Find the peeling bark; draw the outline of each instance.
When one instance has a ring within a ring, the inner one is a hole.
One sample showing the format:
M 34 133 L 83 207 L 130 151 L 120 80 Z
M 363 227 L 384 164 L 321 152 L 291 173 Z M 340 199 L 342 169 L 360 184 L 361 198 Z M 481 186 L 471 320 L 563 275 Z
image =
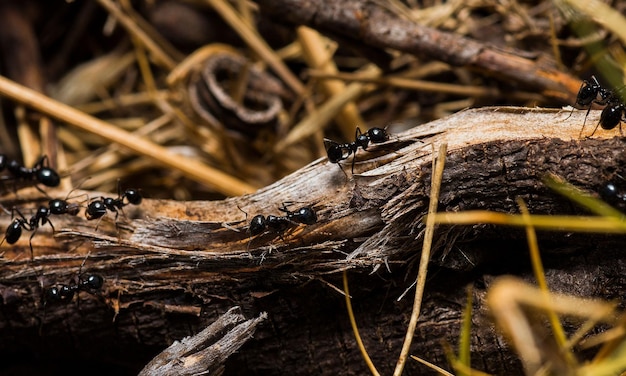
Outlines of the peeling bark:
M 502 107 L 468 110 L 393 136 L 389 141 L 358 152 L 354 177 L 322 159 L 253 194 L 214 202 L 181 202 L 147 199 L 139 206 L 127 206 L 116 224 L 110 215 L 97 226 L 82 216 L 52 218 L 57 231 L 54 237 L 46 225 L 32 239 L 36 259 L 30 261 L 27 235 L 14 246 L 3 245 L 4 258 L 0 260 L 0 293 L 3 299 L 0 315 L 0 351 L 7 354 L 31 352 L 44 359 L 118 359 L 119 372 L 136 373 L 154 356 L 174 341 L 199 332 L 237 304 L 248 319 L 267 311 L 267 321 L 258 325 L 255 336 L 224 364 L 226 374 L 363 374 L 366 368 L 356 348 L 341 295 L 332 286 L 339 286 L 340 271 L 349 270 L 354 310 L 367 348 L 382 374 L 389 374 L 395 364 L 410 312 L 412 294 L 396 302 L 414 279 L 421 246 L 421 219 L 427 210 L 433 148 L 445 142 L 449 145 L 439 208 L 440 212 L 479 209 L 516 213 L 515 196 L 523 197 L 532 213 L 578 213 L 582 211 L 541 184 L 544 173 L 554 172 L 579 187 L 593 191 L 624 172 L 624 140 L 612 132 L 598 131 L 595 138 L 577 139 L 586 111 L 577 111 L 568 118 L 569 111 Z M 464 285 L 474 284 L 476 317 L 472 346 L 474 367 L 490 373 L 521 374 L 519 363 L 490 324 L 482 300 L 492 275 L 507 273 L 527 275 L 529 271 L 523 230 L 477 225 L 465 227 L 440 227 L 434 236 L 437 242 L 423 308 L 411 353 L 443 366 L 447 365 L 440 340 L 455 344 L 465 298 Z M 542 233 L 539 238 L 551 287 L 562 292 L 613 299 L 624 294 L 618 236 Z M 312 204 L 320 220 L 312 226 L 295 225 L 282 234 L 270 232 L 251 238 L 247 231 L 247 221 L 257 214 L 276 214 L 283 202 L 292 202 L 292 208 Z M 80 272 L 101 274 L 106 280 L 101 295 L 80 294 L 80 300 L 64 305 L 42 304 L 42 287 L 69 281 Z M 19 192 L 19 200 L 32 200 L 42 195 L 35 190 Z M 421 365 L 409 363 L 406 372 L 425 372 Z M 586 123 L 596 124 L 600 111 L 592 111 Z M 4 216 L 0 222 L 5 227 L 11 219 Z M 66 197 L 64 191 L 50 196 Z M 102 193 L 86 192 L 93 198 Z

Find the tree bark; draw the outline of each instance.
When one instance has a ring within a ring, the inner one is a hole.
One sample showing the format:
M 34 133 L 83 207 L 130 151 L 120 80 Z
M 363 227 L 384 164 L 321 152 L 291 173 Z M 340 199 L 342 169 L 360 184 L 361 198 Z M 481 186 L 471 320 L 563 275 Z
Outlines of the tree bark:
M 357 152 L 353 176 L 349 159 L 341 169 L 324 158 L 251 195 L 210 202 L 181 202 L 147 199 L 138 206 L 127 206 L 116 220 L 111 213 L 97 226 L 82 215 L 51 217 L 56 233 L 48 225 L 38 229 L 32 240 L 35 258 L 30 261 L 28 231 L 15 246 L 3 245 L 4 256 L 0 261 L 0 293 L 3 299 L 0 321 L 0 353 L 7 355 L 7 364 L 16 365 L 30 354 L 60 367 L 81 367 L 77 359 L 97 360 L 120 373 L 135 373 L 172 342 L 200 332 L 233 306 L 240 306 L 244 317 L 254 318 L 267 311 L 267 320 L 258 325 L 253 338 L 225 362 L 225 374 L 363 374 L 367 371 L 355 345 L 341 294 L 337 292 L 341 271 L 348 269 L 356 318 L 367 349 L 382 375 L 392 373 L 410 314 L 412 293 L 397 301 L 414 281 L 421 247 L 422 219 L 427 210 L 433 150 L 443 143 L 449 144 L 438 211 L 483 209 L 509 213 L 518 212 L 514 197 L 523 197 L 533 214 L 582 213 L 581 209 L 544 186 L 541 179 L 551 171 L 582 188 L 597 192 L 610 179 L 624 189 L 624 140 L 614 131 L 599 130 L 593 138 L 578 138 L 586 111 L 569 111 L 502 107 L 469 110 L 391 136 L 389 141 Z M 472 341 L 473 366 L 494 374 L 522 374 L 520 364 L 489 321 L 483 304 L 485 291 L 495 274 L 530 274 L 523 229 L 506 229 L 478 224 L 470 227 L 438 227 L 429 281 L 411 353 L 446 367 L 441 340 L 456 345 L 465 298 L 464 286 L 473 284 L 476 304 Z M 540 233 L 540 244 L 551 288 L 562 292 L 613 299 L 624 294 L 618 236 Z M 281 233 L 269 231 L 251 238 L 246 226 L 253 215 L 281 215 L 279 209 L 285 202 L 292 211 L 303 206 L 314 206 L 319 221 L 312 225 L 293 225 Z M 98 294 L 83 293 L 71 304 L 43 304 L 42 289 L 74 279 L 80 274 L 96 273 L 105 277 L 104 289 Z M 33 189 L 9 195 L 21 205 L 43 199 L 41 193 Z M 424 367 L 410 360 L 404 374 L 425 373 Z M 592 111 L 586 123 L 596 125 L 600 111 Z M 68 201 L 86 200 L 74 191 Z M 65 197 L 67 192 L 48 192 L 53 197 Z M 7 227 L 11 218 L 4 216 L 0 224 Z M 103 193 L 85 192 L 91 199 Z M 5 196 L 4 207 L 13 205 Z
M 388 60 L 381 49 L 393 49 L 418 56 L 442 61 L 454 66 L 464 66 L 532 88 L 546 96 L 567 103 L 574 103 L 580 84 L 579 80 L 548 64 L 536 61 L 538 57 L 529 53 L 484 43 L 456 34 L 427 27 L 394 12 L 377 1 L 348 0 L 339 2 L 331 0 L 258 0 L 261 12 L 283 24 L 287 22 L 297 25 L 306 25 L 343 42 L 351 48 L 359 48 L 370 52 L 366 55 L 370 61 L 381 63 Z

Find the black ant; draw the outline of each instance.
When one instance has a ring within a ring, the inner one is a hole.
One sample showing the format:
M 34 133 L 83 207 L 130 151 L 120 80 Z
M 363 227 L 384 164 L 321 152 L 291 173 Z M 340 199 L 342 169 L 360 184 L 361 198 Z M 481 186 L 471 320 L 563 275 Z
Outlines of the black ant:
M 88 204 L 85 214 L 88 220 L 91 220 L 103 217 L 107 212 L 107 210 L 114 212 L 116 221 L 120 211 L 126 206 L 130 204 L 137 205 L 141 203 L 143 198 L 139 190 L 130 188 L 132 189 L 126 189 L 124 193 L 121 193 L 118 188 L 118 197 L 114 198 L 108 197 L 109 198 L 102 197 L 92 201 Z
M 251 236 L 259 235 L 267 230 L 271 230 L 277 233 L 282 233 L 290 226 L 294 224 L 300 224 L 311 225 L 317 223 L 317 216 L 312 207 L 303 207 L 295 211 L 289 211 L 283 203 L 283 206 L 278 209 L 286 214 L 283 216 L 267 215 L 269 216 L 257 215 L 251 219 L 249 230 Z
M 20 217 L 14 219 L 7 228 L 5 236 L 0 245 L 5 241 L 9 244 L 15 244 L 21 238 L 22 230 L 33 232 L 29 239 L 29 243 L 31 255 L 31 261 L 34 257 L 32 243 L 32 239 L 35 235 L 38 228 L 43 226 L 49 224 L 55 233 L 55 229 L 49 218 L 52 215 L 63 215 L 61 214 L 77 215 L 80 209 L 77 204 L 69 203 L 65 200 L 61 199 L 53 199 L 48 202 L 48 207 L 44 206 L 39 206 L 36 212 L 28 220 L 17 208 L 13 208 L 12 215 L 14 217 L 16 212 Z
M 606 106 L 601 113 L 600 119 L 594 130 L 590 136 L 591 138 L 599 126 L 606 130 L 610 130 L 614 128 L 619 125 L 620 135 L 624 136 L 623 135 L 621 124 L 622 121 L 626 121 L 623 117 L 626 112 L 626 105 L 624 105 L 619 97 L 613 96 L 609 101 Z M 582 135 L 582 129 L 581 132 Z
M 611 205 L 616 206 L 620 204 L 622 205 L 626 204 L 626 194 L 618 189 L 615 183 L 609 182 L 603 186 L 599 192 L 599 194 L 602 200 Z
M 619 95 L 617 95 L 611 90 L 602 87 L 596 78 L 592 76 L 592 81 L 583 81 L 576 98 L 576 104 L 583 107 L 587 107 L 587 111 L 584 122 L 579 135 L 580 138 L 586 124 L 586 120 L 591 109 L 593 103 L 606 106 L 601 113 L 600 119 L 590 137 L 594 135 L 599 125 L 606 130 L 610 130 L 620 125 L 620 134 L 622 134 L 621 122 L 624 120 L 623 116 L 626 112 L 626 107 L 623 103 Z
M 79 275 L 77 283 L 74 279 L 68 284 L 53 286 L 47 288 L 44 292 L 45 303 L 69 302 L 73 300 L 75 294 L 81 291 L 85 291 L 91 294 L 95 294 L 101 290 L 104 284 L 104 279 L 102 276 L 95 274 L 90 274 L 85 278 Z
M 31 231 L 32 233 L 29 239 L 29 243 L 31 255 L 31 260 L 34 259 L 34 252 L 32 246 L 32 239 L 36 233 L 36 231 L 40 226 L 44 226 L 46 223 L 50 225 L 55 232 L 54 227 L 49 219 L 50 213 L 50 209 L 44 206 L 40 206 L 34 214 L 28 221 L 24 216 L 16 207 L 12 211 L 18 213 L 19 217 L 14 219 L 8 227 L 5 234 L 5 237 L 1 243 L 5 241 L 9 244 L 14 244 L 21 238 L 22 230 Z
M 48 165 L 48 159 L 46 155 L 42 156 L 32 168 L 27 168 L 23 166 L 16 160 L 9 160 L 6 155 L 0 155 L 0 172 L 6 168 L 15 180 L 24 181 L 33 181 L 48 187 L 57 187 L 60 183 L 60 177 L 58 173 Z M 10 178 L 5 176 L 3 180 L 7 180 Z
M 370 143 L 382 143 L 388 140 L 389 136 L 385 129 L 375 127 L 368 130 L 367 133 L 362 133 L 359 127 L 357 127 L 355 133 L 355 141 L 341 144 L 330 140 L 325 140 L 329 146 L 326 148 L 328 159 L 331 163 L 338 163 L 341 161 L 346 160 L 350 155 L 355 154 L 360 146 L 365 151 Z M 351 172 L 353 173 L 355 161 L 353 158 Z

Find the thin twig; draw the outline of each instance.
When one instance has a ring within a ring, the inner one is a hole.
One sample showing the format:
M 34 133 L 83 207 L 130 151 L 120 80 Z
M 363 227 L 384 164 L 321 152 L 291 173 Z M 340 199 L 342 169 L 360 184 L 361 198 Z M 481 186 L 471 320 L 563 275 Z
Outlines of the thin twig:
M 136 136 L 99 119 L 93 117 L 43 95 L 0 76 L 0 95 L 8 97 L 13 100 L 35 109 L 45 114 L 88 132 L 95 134 L 111 142 L 119 144 L 138 154 L 146 156 L 167 167 L 180 171 L 190 178 L 205 184 L 226 195 L 235 196 L 252 192 L 256 189 L 250 185 L 223 172 L 205 165 L 195 160 L 171 153 L 165 148 L 147 140 Z
M 447 144 L 444 143 L 440 146 L 437 158 L 433 160 L 433 172 L 431 182 L 431 186 L 430 199 L 423 244 L 416 284 L 416 290 L 412 313 L 401 352 L 393 376 L 401 376 L 410 348 L 415 331 L 420 312 L 430 255 L 435 226 L 434 214 L 436 213 L 438 204 L 442 178 L 447 150 Z

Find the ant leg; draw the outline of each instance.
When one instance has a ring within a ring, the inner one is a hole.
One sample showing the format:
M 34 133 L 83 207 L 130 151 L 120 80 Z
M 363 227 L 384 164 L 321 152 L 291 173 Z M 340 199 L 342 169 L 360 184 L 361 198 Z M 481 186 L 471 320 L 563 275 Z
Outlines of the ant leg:
M 337 164 L 340 168 L 342 172 L 346 178 L 347 180 L 348 178 L 347 173 L 346 173 L 341 164 L 342 163 L 337 163 Z
M 246 250 L 248 253 L 249 251 L 252 240 L 252 238 L 253 238 L 251 234 L 250 234 Z
M 88 258 L 91 252 L 91 250 L 90 250 L 85 257 L 79 268 L 78 278 L 78 282 L 77 286 L 80 286 L 77 290 L 77 308 L 80 312 L 80 290 L 82 283 L 82 269 Z
M 40 167 L 50 167 L 50 161 L 47 155 L 44 154 L 40 159 L 36 165 Z
M 34 259 L 34 252 L 32 244 L 32 239 L 35 235 L 37 231 L 38 227 L 35 227 L 32 231 L 31 235 L 29 238 L 29 244 L 31 256 L 31 261 L 35 260 Z
M 587 137 L 592 137 L 594 135 L 598 128 L 600 124 L 600 122 L 598 122 L 598 123 L 594 129 L 594 130 L 590 136 Z
M 97 231 L 100 223 L 104 217 L 104 215 L 100 217 L 99 217 L 95 227 L 94 230 L 95 231 Z
M 591 105 L 588 109 L 584 119 L 583 125 L 579 134 L 579 138 L 583 137 L 582 136 L 583 131 L 586 124 L 586 120 L 590 112 L 591 108 Z M 596 128 L 597 130 L 597 125 Z M 595 134 L 595 129 L 594 132 Z M 572 111 L 573 113 L 573 110 Z

